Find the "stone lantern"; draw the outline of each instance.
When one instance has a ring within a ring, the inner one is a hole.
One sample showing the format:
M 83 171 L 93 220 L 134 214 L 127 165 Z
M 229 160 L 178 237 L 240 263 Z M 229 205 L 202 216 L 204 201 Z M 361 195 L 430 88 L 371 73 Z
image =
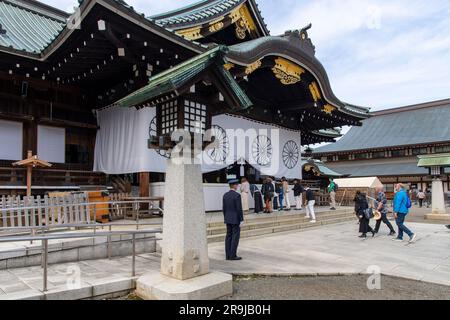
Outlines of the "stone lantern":
M 432 220 L 450 220 L 450 214 L 447 213 L 446 209 L 442 176 L 445 174 L 444 170 L 446 167 L 450 167 L 450 154 L 437 154 L 433 155 L 429 155 L 419 156 L 419 162 L 418 166 L 420 167 L 429 168 L 429 173 L 432 178 L 432 213 L 427 215 L 426 214 L 426 218 Z
M 203 142 L 204 136 L 211 127 L 211 117 L 228 111 L 245 109 L 252 104 L 231 75 L 224 67 L 226 63 L 224 56 L 226 47 L 218 47 L 187 61 L 152 78 L 147 86 L 116 103 L 121 107 L 157 107 L 157 134 L 149 139 L 148 144 L 149 148 L 168 150 L 172 156 L 167 161 L 165 188 L 165 208 L 164 212 L 161 269 L 161 273 L 150 273 L 137 280 L 137 294 L 146 299 L 213 299 L 232 294 L 232 276 L 210 271 L 209 264 L 201 164 L 193 161 L 209 141 Z M 183 152 L 179 152 L 179 145 L 183 145 Z M 191 156 L 186 158 L 186 149 Z M 186 145 L 185 139 L 192 142 Z

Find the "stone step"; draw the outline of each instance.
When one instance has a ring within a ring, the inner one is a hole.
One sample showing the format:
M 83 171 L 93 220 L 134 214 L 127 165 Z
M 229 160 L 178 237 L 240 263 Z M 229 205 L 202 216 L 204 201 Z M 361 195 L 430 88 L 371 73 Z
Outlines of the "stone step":
M 248 238 L 260 236 L 277 233 L 300 230 L 305 230 L 319 227 L 332 224 L 342 223 L 355 220 L 355 217 L 348 215 L 350 216 L 330 219 L 318 220 L 317 223 L 313 224 L 309 222 L 305 222 L 292 224 L 275 226 L 264 228 L 245 230 L 241 232 L 241 238 Z M 222 242 L 225 241 L 226 233 L 217 234 L 208 236 L 208 243 Z
M 309 218 L 308 220 L 303 214 L 302 216 L 292 217 L 289 219 L 284 219 L 280 220 L 276 219 L 259 221 L 259 220 L 245 222 L 243 226 L 241 227 L 241 231 L 245 231 L 249 230 L 260 229 L 289 225 L 293 225 L 301 223 L 309 223 Z M 326 215 L 322 215 L 317 217 L 317 221 L 324 221 L 332 219 L 354 217 L 354 214 L 341 213 L 340 214 Z M 226 233 L 226 227 L 223 223 L 219 226 L 207 229 L 208 235 L 214 235 L 224 233 Z
M 275 220 L 278 221 L 283 221 L 287 220 L 289 221 L 296 218 L 305 217 L 306 213 L 305 211 L 296 211 L 296 213 L 291 213 L 289 214 L 283 213 L 279 215 L 276 214 L 268 215 L 261 214 L 260 216 L 248 218 L 246 219 L 246 223 L 250 224 L 251 223 L 258 223 L 266 221 L 270 221 L 271 222 Z M 319 218 L 324 217 L 330 217 L 342 214 L 354 215 L 354 211 L 346 209 L 342 209 L 331 212 L 320 213 L 316 216 Z M 209 228 L 223 227 L 223 221 L 218 221 L 216 222 L 208 223 L 207 226 Z

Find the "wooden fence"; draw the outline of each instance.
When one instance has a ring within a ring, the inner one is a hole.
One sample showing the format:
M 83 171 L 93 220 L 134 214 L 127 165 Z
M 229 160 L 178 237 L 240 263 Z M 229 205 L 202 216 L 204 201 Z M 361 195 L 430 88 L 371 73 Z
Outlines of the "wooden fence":
M 34 197 L 4 196 L 0 197 L 0 226 L 4 228 L 58 226 L 72 224 L 90 224 L 96 222 L 96 214 L 97 206 L 95 202 L 90 203 L 87 194 L 81 193 L 54 197 L 44 196 L 45 197 L 38 196 Z M 125 207 L 110 205 L 109 214 L 112 220 L 120 219 L 125 217 Z M 114 194 L 110 196 L 110 202 L 115 202 L 120 201 L 129 196 L 129 194 Z

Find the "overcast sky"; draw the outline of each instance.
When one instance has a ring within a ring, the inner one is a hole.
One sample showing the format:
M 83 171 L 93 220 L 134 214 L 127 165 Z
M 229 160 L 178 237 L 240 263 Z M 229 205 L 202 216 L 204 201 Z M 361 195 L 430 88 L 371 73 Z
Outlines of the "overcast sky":
M 324 65 L 329 75 L 334 92 L 343 101 L 359 105 L 371 107 L 376 110 L 441 99 L 450 98 L 450 0 L 315 0 L 311 1 L 295 0 L 256 0 L 272 34 L 282 34 L 285 30 L 301 28 L 311 22 L 314 26 L 309 33 L 316 47 L 317 56 Z M 150 15 L 174 9 L 195 2 L 195 0 L 125 0 L 138 11 Z M 42 0 L 46 3 L 71 12 L 78 0 Z

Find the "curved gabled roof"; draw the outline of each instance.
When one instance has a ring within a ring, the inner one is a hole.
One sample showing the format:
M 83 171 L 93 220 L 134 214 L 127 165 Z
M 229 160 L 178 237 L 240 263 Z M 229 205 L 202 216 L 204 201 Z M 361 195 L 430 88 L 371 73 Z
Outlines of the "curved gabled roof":
M 377 112 L 375 112 L 371 118 L 364 121 L 362 127 L 354 127 L 341 139 L 337 143 L 321 147 L 314 150 L 314 154 L 324 154 L 342 152 L 375 150 L 402 146 L 421 145 L 433 143 L 446 143 L 450 141 L 450 99 L 431 103 Z
M 80 0 L 80 12 L 70 17 L 64 22 L 64 14 L 61 10 L 60 19 L 54 18 L 58 10 L 45 5 L 41 5 L 40 11 L 30 10 L 31 4 L 38 2 L 28 2 L 28 5 L 22 5 L 27 3 L 23 0 L 0 0 L 0 17 L 10 16 L 7 20 L 9 25 L 3 28 L 7 30 L 5 35 L 0 35 L 0 51 L 26 56 L 28 58 L 44 60 L 56 50 L 60 45 L 64 43 L 77 28 L 70 27 L 69 25 L 72 19 L 78 19 L 82 21 L 88 16 L 90 12 L 96 5 L 100 5 L 159 36 L 191 50 L 196 53 L 203 53 L 208 47 L 194 41 L 190 41 L 170 30 L 160 26 L 145 17 L 144 15 L 137 12 L 123 0 Z M 4 40 L 8 37 L 12 37 L 8 41 Z M 3 23 L 3 17 L 0 22 Z
M 203 0 L 180 9 L 149 17 L 153 21 L 160 25 L 170 29 L 176 30 L 184 28 L 188 28 L 202 24 L 214 21 L 228 14 L 241 5 L 245 3 L 248 3 L 259 24 L 264 35 L 269 35 L 269 31 L 259 10 L 258 6 L 254 0 Z
M 9 47 L 18 50 L 31 53 L 38 53 L 45 49 L 57 36 L 65 28 L 67 15 L 61 12 L 51 10 L 52 8 L 42 5 L 34 1 L 29 1 L 25 2 L 24 1 L 0 1 L 0 24 L 5 33 L 0 35 L 0 46 Z
M 338 108 L 340 112 L 361 119 L 369 118 L 369 109 L 348 104 L 341 101 L 336 97 L 331 88 L 331 84 L 325 69 L 321 63 L 315 56 L 315 48 L 308 36 L 306 31 L 310 26 L 301 30 L 288 31 L 282 36 L 269 36 L 260 38 L 236 45 L 230 46 L 230 50 L 227 56 L 229 62 L 243 66 L 250 65 L 255 62 L 269 56 L 276 56 L 285 58 L 304 68 L 317 78 L 321 90 L 327 102 L 332 104 Z

